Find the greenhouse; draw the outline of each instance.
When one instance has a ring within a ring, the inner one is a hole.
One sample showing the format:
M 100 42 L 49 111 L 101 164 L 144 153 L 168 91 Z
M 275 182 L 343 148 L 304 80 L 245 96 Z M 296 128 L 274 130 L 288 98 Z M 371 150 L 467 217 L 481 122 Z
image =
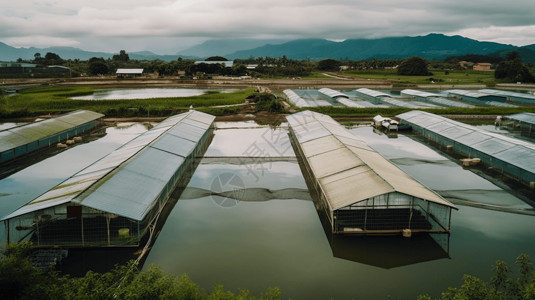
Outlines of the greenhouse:
M 370 105 L 366 106 L 351 100 L 349 100 L 349 96 L 343 93 L 327 88 L 323 88 L 319 90 L 320 94 L 341 104 L 348 107 L 352 107 L 363 108 L 372 106 L 371 102 Z
M 481 105 L 481 104 L 489 106 L 502 107 L 518 107 L 512 104 L 506 103 L 506 97 L 501 95 L 495 95 L 473 91 L 454 89 L 456 90 L 450 90 L 446 91 L 450 97 L 459 98 L 469 102 Z
M 520 113 L 501 117 L 501 121 L 499 125 L 512 130 L 520 130 L 522 135 L 530 137 L 535 137 L 535 113 Z
M 482 130 L 470 125 L 455 121 L 433 114 L 421 111 L 412 111 L 397 115 L 404 122 L 412 126 L 413 130 L 422 135 L 430 141 L 442 146 L 447 146 L 458 153 L 469 158 L 479 158 L 482 163 L 490 167 L 494 170 L 502 173 L 525 185 L 535 188 L 535 144 L 527 142 L 495 133 Z
M 58 117 L 32 123 L 0 131 L 0 164 L 45 147 L 55 146 L 58 143 L 74 137 L 90 130 L 97 126 L 99 121 L 104 115 L 95 112 L 83 110 L 79 110 Z
M 455 209 L 454 205 L 416 181 L 371 148 L 341 125 L 328 116 L 309 111 L 304 111 L 287 117 L 290 128 L 290 139 L 309 189 L 318 201 L 317 205 L 322 208 L 330 222 L 332 232 L 336 234 L 390 234 L 401 233 L 405 236 L 420 232 L 437 233 L 449 233 L 451 210 Z
M 89 247 L 138 246 L 142 238 L 149 232 L 176 186 L 188 180 L 194 165 L 195 157 L 203 155 L 212 138 L 214 117 L 204 113 L 191 111 L 186 113 L 170 117 L 74 175 L 45 193 L 3 218 L 8 243 L 29 240 L 37 247 Z
M 415 102 L 413 103 L 400 100 L 396 99 L 385 93 L 373 90 L 366 88 L 361 88 L 356 90 L 356 93 L 358 97 L 371 101 L 381 102 L 395 107 L 402 107 L 414 109 L 424 107 L 437 107 L 436 105 L 424 103 Z
M 437 94 L 415 90 L 410 89 L 406 89 L 401 91 L 402 96 L 411 98 L 419 101 L 430 102 L 446 107 L 455 107 L 472 108 L 475 106 L 469 104 L 444 98 Z
M 535 95 L 524 93 L 515 92 L 498 90 L 492 89 L 482 89 L 478 92 L 489 94 L 502 96 L 506 97 L 507 101 L 510 102 L 516 102 L 526 104 L 535 105 Z

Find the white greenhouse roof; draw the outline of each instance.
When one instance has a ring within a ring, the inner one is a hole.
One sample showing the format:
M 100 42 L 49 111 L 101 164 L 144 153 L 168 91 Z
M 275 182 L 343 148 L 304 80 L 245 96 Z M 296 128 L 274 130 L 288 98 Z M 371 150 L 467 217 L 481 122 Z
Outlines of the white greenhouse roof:
M 452 204 L 424 186 L 379 154 L 337 122 L 328 116 L 309 111 L 304 111 L 287 117 L 291 131 L 294 135 L 315 178 L 319 183 L 332 211 L 366 200 L 369 198 L 391 193 L 401 193 L 425 200 L 454 208 Z
M 181 167 L 186 157 L 190 155 L 201 138 L 211 127 L 215 117 L 201 112 L 190 111 L 185 113 L 167 118 L 152 129 L 138 136 L 114 151 L 74 175 L 60 184 L 4 218 L 8 219 L 39 210 L 70 202 L 140 221 L 152 207 L 169 180 Z
M 361 88 L 356 90 L 357 94 L 359 93 L 363 94 L 377 98 L 378 97 L 391 97 L 388 94 L 370 89 L 366 88 Z
M 504 119 L 508 119 L 522 122 L 531 124 L 535 124 L 535 113 L 516 113 L 518 114 L 507 115 L 509 116 L 504 116 Z
M 535 101 L 535 95 L 533 95 L 526 93 L 522 93 L 516 92 L 506 91 L 491 89 L 480 89 L 479 92 L 488 94 L 497 95 L 508 97 L 512 97 L 521 98 L 528 100 L 532 100 Z
M 118 68 L 116 72 L 116 74 L 142 74 L 144 69 L 142 68 Z
M 321 88 L 319 91 L 319 93 L 323 94 L 333 99 L 338 97 L 349 98 L 349 96 L 341 92 L 328 88 Z
M 0 152 L 8 150 L 31 143 L 62 132 L 83 124 L 102 118 L 105 115 L 98 113 L 85 110 L 78 110 L 58 117 L 44 120 L 21 126 L 10 128 L 6 130 L 0 131 Z
M 494 157 L 514 166 L 535 174 L 535 144 L 525 141 L 481 129 L 437 115 L 421 111 L 412 111 L 397 115 L 400 119 L 426 129 L 439 135 L 453 140 L 487 155 Z

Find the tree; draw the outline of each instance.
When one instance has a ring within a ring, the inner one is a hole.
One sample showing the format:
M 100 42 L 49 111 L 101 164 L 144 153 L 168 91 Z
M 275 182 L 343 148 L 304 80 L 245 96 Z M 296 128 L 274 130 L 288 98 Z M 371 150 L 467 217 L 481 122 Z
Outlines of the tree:
M 38 52 L 34 54 L 34 58 L 33 62 L 37 64 L 41 63 L 43 59 L 41 56 L 42 55 Z
M 63 60 L 58 54 L 50 52 L 47 52 L 45 55 L 45 64 L 50 65 L 59 65 L 63 63 Z
M 211 56 L 213 57 L 209 57 L 204 60 L 206 61 L 227 61 L 229 60 L 224 57 L 220 56 Z
M 427 61 L 419 57 L 412 57 L 401 62 L 397 70 L 397 75 L 408 75 L 413 76 L 424 75 L 422 76 L 433 75 L 429 71 L 427 65 L 428 65 Z
M 340 69 L 341 63 L 340 61 L 332 59 L 325 59 L 318 62 L 318 69 L 322 71 L 337 71 Z
M 106 62 L 103 58 L 98 58 L 94 57 L 89 60 L 88 70 L 89 68 L 89 73 L 92 75 L 104 75 L 109 73 L 109 68 Z
M 128 62 L 130 60 L 129 56 L 126 52 L 125 50 L 120 50 L 120 53 L 117 55 L 113 55 L 112 60 L 120 62 Z
M 514 51 L 507 55 L 506 59 L 497 65 L 495 72 L 495 78 L 511 82 L 535 82 L 535 76 L 532 75 L 527 67 L 523 64 L 520 56 L 518 52 Z

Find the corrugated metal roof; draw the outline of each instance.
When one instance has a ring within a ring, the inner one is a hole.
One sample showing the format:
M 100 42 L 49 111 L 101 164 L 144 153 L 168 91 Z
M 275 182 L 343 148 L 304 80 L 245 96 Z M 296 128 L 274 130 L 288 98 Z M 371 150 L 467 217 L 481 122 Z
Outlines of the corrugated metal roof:
M 535 157 L 535 144 L 496 133 L 487 131 L 473 126 L 452 120 L 444 117 L 421 111 L 411 111 L 396 116 L 405 121 L 426 129 L 444 137 L 465 145 L 474 149 L 484 154 L 498 158 L 509 164 L 513 165 L 528 172 L 535 173 L 535 163 L 531 163 L 527 157 Z
M 398 192 L 450 207 L 454 207 L 453 205 L 409 176 L 375 151 L 330 117 L 325 115 L 309 111 L 304 111 L 287 117 L 290 128 L 296 139 L 315 177 L 319 181 L 332 211 L 366 200 L 369 198 L 385 194 Z
M 79 110 L 54 118 L 44 120 L 21 126 L 10 128 L 0 132 L 0 152 L 8 150 L 31 143 L 62 132 L 83 124 L 102 118 L 104 115 L 99 113 L 83 110 Z
M 137 220 L 142 220 L 144 216 L 153 206 L 155 201 L 173 174 L 180 168 L 186 157 L 190 155 L 201 138 L 211 126 L 215 117 L 201 112 L 191 111 L 186 113 L 168 118 L 149 131 L 145 132 L 71 177 L 65 181 L 4 218 L 8 219 L 27 213 L 70 202 L 76 203 L 99 210 Z

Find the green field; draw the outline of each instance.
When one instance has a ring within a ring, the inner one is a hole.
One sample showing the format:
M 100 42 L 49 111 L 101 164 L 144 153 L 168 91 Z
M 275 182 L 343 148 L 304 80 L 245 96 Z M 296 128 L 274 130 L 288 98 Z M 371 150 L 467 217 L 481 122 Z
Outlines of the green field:
M 31 116 L 43 114 L 58 114 L 80 109 L 90 110 L 110 116 L 124 117 L 133 116 L 167 116 L 189 110 L 190 104 L 196 109 L 217 115 L 235 113 L 238 108 L 234 107 L 215 108 L 212 106 L 232 105 L 244 103 L 245 98 L 254 93 L 253 88 L 245 89 L 230 93 L 210 93 L 203 95 L 191 97 L 120 100 L 72 100 L 71 97 L 92 94 L 95 89 L 90 87 L 49 87 L 24 90 L 19 94 L 12 96 L 4 96 L 0 98 L 0 118 L 13 118 Z
M 19 94 L 12 96 L 0 96 L 0 119 L 28 117 L 49 114 L 60 114 L 80 109 L 89 110 L 102 113 L 108 117 L 165 117 L 187 111 L 191 105 L 197 110 L 218 116 L 235 114 L 243 107 L 235 105 L 244 103 L 245 98 L 255 93 L 252 88 L 235 91 L 231 93 L 210 93 L 203 95 L 191 97 L 120 100 L 72 100 L 71 97 L 92 94 L 96 88 L 88 87 L 46 87 L 24 90 Z M 335 117 L 372 117 L 378 114 L 391 117 L 411 109 L 397 107 L 389 108 L 357 108 L 328 106 L 301 109 L 293 107 L 298 111 L 309 109 Z M 535 106 L 525 107 L 515 108 L 492 107 L 458 108 L 422 109 L 429 112 L 442 115 L 502 115 L 523 112 L 535 112 Z

